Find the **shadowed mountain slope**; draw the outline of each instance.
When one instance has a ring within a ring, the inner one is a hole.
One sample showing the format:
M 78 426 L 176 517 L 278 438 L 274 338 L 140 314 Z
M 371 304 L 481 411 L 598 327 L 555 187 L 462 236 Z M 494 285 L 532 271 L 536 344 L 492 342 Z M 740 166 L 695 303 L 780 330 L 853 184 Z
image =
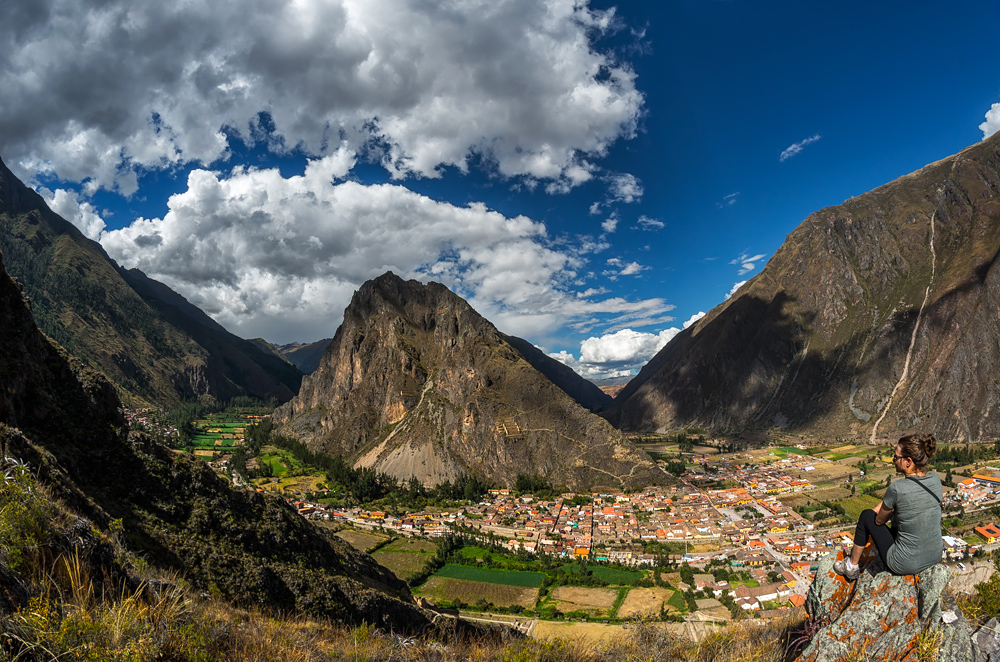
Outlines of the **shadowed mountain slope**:
M 512 485 L 518 473 L 547 476 L 551 482 L 576 487 L 656 484 L 669 480 L 665 474 L 602 419 L 583 408 L 528 363 L 498 330 L 442 284 L 405 281 L 389 272 L 361 286 L 355 294 L 317 372 L 305 377 L 299 395 L 274 413 L 275 421 L 315 450 L 346 457 L 358 466 L 372 467 L 404 480 L 414 476 L 426 484 L 436 484 L 469 472 L 500 484 Z
M 283 356 L 305 374 L 310 374 L 317 369 L 328 346 L 332 341 L 332 337 L 309 343 L 296 343 L 284 345 L 277 347 Z
M 325 350 L 331 342 L 332 338 L 323 339 L 310 343 L 291 343 L 283 345 L 275 345 L 261 338 L 249 339 L 257 346 L 267 352 L 279 357 L 283 360 L 295 366 L 304 374 L 310 374 L 318 368 Z
M 761 272 L 726 301 L 666 345 L 624 389 L 604 415 L 619 428 L 635 430 L 663 429 L 696 424 L 724 432 L 777 427 L 874 440 L 891 439 L 914 427 L 931 431 L 943 439 L 974 441 L 1000 439 L 1000 335 L 996 330 L 1000 301 L 1000 133 L 957 154 L 839 205 L 812 214 L 794 231 Z
M 504 339 L 531 365 L 578 403 L 592 412 L 596 412 L 610 405 L 613 399 L 601 390 L 598 386 L 582 377 L 571 368 L 551 358 L 529 342 L 520 338 L 504 334 Z
M 167 405 L 202 397 L 226 400 L 241 394 L 287 401 L 297 391 L 301 376 L 300 371 L 230 333 L 176 293 L 138 271 L 122 269 L 109 258 L 100 245 L 84 237 L 74 226 L 51 211 L 37 194 L 26 187 L 0 162 L 0 248 L 10 273 L 20 281 L 32 302 L 34 315 L 41 329 L 89 366 L 106 374 L 119 389 L 136 401 Z
M 0 458 L 11 457 L 26 463 L 29 470 L 56 498 L 64 518 L 87 517 L 71 527 L 82 540 L 95 540 L 91 525 L 159 568 L 174 570 L 199 589 L 235 602 L 278 611 L 302 611 L 349 623 L 379 623 L 406 630 L 426 625 L 426 619 L 412 603 L 407 587 L 369 557 L 319 531 L 279 498 L 232 489 L 200 460 L 172 453 L 143 434 L 129 434 L 113 387 L 103 376 L 80 365 L 38 331 L 19 287 L 6 273 L 0 261 L 0 434 Z M 114 570 L 117 563 L 104 544 L 81 544 L 81 562 Z M 0 560 L 0 595 L 5 595 L 7 551 Z M 50 544 L 40 537 L 35 544 Z M 64 550 L 53 549 L 53 558 Z

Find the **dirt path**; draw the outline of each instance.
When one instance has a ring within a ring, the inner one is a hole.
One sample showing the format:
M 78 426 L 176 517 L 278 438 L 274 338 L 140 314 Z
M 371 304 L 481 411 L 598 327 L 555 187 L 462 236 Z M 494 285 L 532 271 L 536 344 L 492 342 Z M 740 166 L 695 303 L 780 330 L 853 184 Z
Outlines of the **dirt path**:
M 978 561 L 966 563 L 966 570 L 961 570 L 956 565 L 949 568 L 950 576 L 949 581 L 949 585 L 953 592 L 970 593 L 974 593 L 976 584 L 987 580 L 994 573 L 994 567 L 992 561 L 986 561 L 980 560 Z

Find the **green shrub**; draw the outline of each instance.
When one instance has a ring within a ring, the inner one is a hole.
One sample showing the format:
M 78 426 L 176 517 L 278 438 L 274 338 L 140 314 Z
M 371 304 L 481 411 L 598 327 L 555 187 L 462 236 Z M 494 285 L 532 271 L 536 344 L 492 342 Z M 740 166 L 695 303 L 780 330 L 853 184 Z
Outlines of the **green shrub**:
M 4 458 L 0 470 L 0 546 L 6 552 L 6 563 L 14 572 L 25 573 L 37 565 L 44 548 L 53 535 L 50 525 L 54 510 L 41 491 L 26 465 L 10 458 Z

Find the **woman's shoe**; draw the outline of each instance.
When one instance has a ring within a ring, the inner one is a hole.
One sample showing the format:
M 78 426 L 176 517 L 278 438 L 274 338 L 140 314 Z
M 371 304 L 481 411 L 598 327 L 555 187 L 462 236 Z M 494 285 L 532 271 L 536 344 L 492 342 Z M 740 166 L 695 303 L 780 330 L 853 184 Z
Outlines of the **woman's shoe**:
M 833 564 L 833 568 L 837 574 L 844 576 L 849 581 L 854 581 L 859 577 L 860 571 L 860 567 L 856 567 L 852 570 L 847 567 L 847 559 L 838 560 Z

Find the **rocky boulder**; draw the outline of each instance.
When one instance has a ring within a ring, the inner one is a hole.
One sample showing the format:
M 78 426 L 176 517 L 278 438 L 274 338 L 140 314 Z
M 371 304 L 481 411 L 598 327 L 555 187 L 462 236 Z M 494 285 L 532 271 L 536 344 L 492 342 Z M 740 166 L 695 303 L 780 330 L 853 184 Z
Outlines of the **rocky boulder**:
M 948 582 L 948 569 L 940 563 L 917 575 L 894 575 L 886 568 L 871 545 L 865 551 L 861 561 L 862 573 L 856 581 L 850 582 L 833 571 L 833 563 L 844 556 L 840 551 L 829 555 L 821 561 L 807 598 L 806 607 L 814 634 L 797 661 L 802 662 L 832 662 L 864 653 L 866 660 L 916 661 L 930 655 L 936 659 L 954 662 L 978 662 L 979 654 L 973 645 L 969 625 L 962 615 L 949 611 L 942 619 L 941 595 Z

